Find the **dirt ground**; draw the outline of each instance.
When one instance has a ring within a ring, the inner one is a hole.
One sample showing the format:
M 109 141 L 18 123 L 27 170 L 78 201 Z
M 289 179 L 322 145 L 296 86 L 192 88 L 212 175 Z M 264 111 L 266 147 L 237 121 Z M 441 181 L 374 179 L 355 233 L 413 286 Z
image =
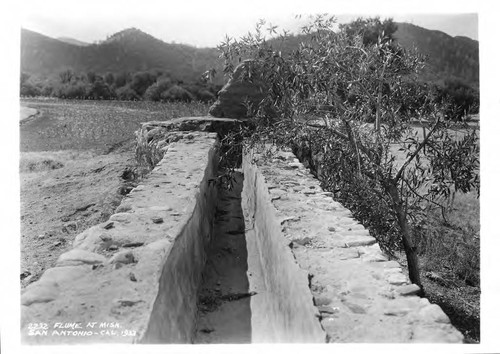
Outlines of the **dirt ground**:
M 21 194 L 21 282 L 23 287 L 39 278 L 45 269 L 52 267 L 60 254 L 70 249 L 75 236 L 95 224 L 106 221 L 121 201 L 123 188 L 127 182 L 121 176 L 126 168 L 134 164 L 133 154 L 130 148 L 106 155 L 97 155 L 87 152 L 36 153 L 36 160 L 53 161 L 54 169 L 30 172 L 26 171 L 20 173 Z M 20 160 L 30 158 L 29 153 L 23 153 Z M 57 169 L 57 162 L 63 165 Z
M 214 228 L 214 238 L 208 254 L 207 264 L 203 272 L 201 289 L 198 302 L 199 307 L 196 336 L 194 344 L 251 343 L 251 320 L 250 297 L 257 294 L 249 291 L 249 282 L 247 276 L 247 252 L 245 236 L 245 226 L 241 204 L 241 195 L 243 183 L 243 175 L 239 173 L 235 176 L 236 182 L 231 190 L 221 189 L 216 212 L 216 218 Z

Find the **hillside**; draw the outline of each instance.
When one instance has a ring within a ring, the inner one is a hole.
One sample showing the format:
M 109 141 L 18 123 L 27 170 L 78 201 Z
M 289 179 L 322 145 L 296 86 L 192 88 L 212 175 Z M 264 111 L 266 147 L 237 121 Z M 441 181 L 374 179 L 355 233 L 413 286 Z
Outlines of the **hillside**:
M 81 41 L 78 40 L 70 37 L 58 37 L 57 40 L 67 43 L 76 45 L 81 46 L 88 46 L 89 44 L 89 43 Z
M 79 73 L 94 72 L 98 74 L 145 71 L 155 69 L 163 70 L 179 80 L 190 81 L 196 80 L 205 71 L 217 65 L 218 51 L 214 48 L 198 48 L 183 44 L 173 44 L 164 42 L 136 28 L 130 28 L 117 33 L 96 44 L 83 45 L 71 40 L 58 40 L 24 29 L 21 33 L 21 71 L 32 75 L 45 76 L 56 75 L 64 69 L 70 68 Z M 422 80 L 440 83 L 449 78 L 458 78 L 474 88 L 479 88 L 479 42 L 466 37 L 452 37 L 440 31 L 430 30 L 407 23 L 397 23 L 398 29 L 394 36 L 401 45 L 406 48 L 416 47 L 420 53 L 428 56 L 428 64 L 422 76 Z M 289 49 L 297 46 L 302 36 L 291 36 L 285 45 Z M 222 83 L 222 76 L 218 75 L 216 83 Z
M 428 62 L 427 67 L 424 73 L 423 79 L 427 81 L 441 82 L 447 78 L 458 78 L 475 88 L 479 87 L 479 42 L 463 36 L 452 37 L 440 31 L 430 30 L 407 23 L 397 23 L 398 29 L 394 36 L 401 45 L 406 48 L 411 48 L 416 47 L 421 54 L 428 56 Z
M 217 50 L 210 48 L 198 48 L 181 44 L 172 44 L 166 43 L 135 28 L 131 28 L 117 33 L 100 43 L 84 46 L 67 43 L 24 29 L 21 33 L 21 71 L 30 74 L 45 76 L 54 75 L 67 68 L 84 73 L 90 71 L 100 74 L 108 73 L 135 72 L 156 69 L 168 72 L 174 77 L 181 80 L 191 81 L 196 79 L 205 71 L 212 68 L 218 56 Z
M 54 74 L 67 68 L 74 68 L 82 58 L 84 47 L 77 46 L 54 39 L 26 29 L 21 29 L 21 71 L 31 74 L 35 74 L 45 76 Z

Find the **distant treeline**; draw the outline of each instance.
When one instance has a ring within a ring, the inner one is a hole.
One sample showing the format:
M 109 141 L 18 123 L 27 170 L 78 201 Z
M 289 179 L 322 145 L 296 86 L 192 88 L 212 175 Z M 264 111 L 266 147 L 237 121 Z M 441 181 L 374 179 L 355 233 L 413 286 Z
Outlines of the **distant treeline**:
M 446 119 L 455 120 L 460 120 L 464 117 L 479 113 L 480 100 L 479 93 L 477 90 L 459 79 L 454 78 L 446 80 L 440 84 L 425 82 L 419 82 L 407 83 L 405 86 L 405 97 L 399 101 L 402 102 L 400 109 L 401 113 L 409 113 L 410 115 L 414 112 L 418 112 L 420 108 L 424 106 L 425 102 L 429 102 L 442 105 Z
M 88 72 L 84 74 L 77 74 L 70 70 L 63 70 L 56 78 L 44 79 L 33 77 L 25 73 L 21 73 L 20 92 L 21 97 L 35 97 L 40 96 L 67 99 L 118 100 L 133 101 L 144 100 L 166 102 L 189 102 L 193 101 L 210 102 L 216 99 L 217 92 L 221 89 L 221 85 L 215 85 L 200 79 L 196 82 L 188 83 L 173 78 L 167 73 L 157 70 L 129 73 L 99 75 L 93 72 Z M 439 85 L 432 83 L 415 83 L 407 85 L 406 93 L 402 99 L 401 111 L 417 111 L 424 101 L 430 99 L 436 103 L 448 103 L 445 114 L 448 119 L 457 120 L 469 114 L 477 114 L 479 110 L 479 92 L 459 79 L 450 79 Z
M 195 82 L 188 83 L 171 77 L 171 75 L 160 70 L 154 70 L 131 73 L 125 72 L 117 74 L 109 73 L 103 75 L 97 74 L 91 71 L 86 73 L 76 73 L 71 70 L 63 70 L 57 77 L 47 78 L 40 78 L 21 72 L 20 89 L 20 97 L 35 97 L 40 96 L 66 99 L 123 100 L 131 101 L 138 100 L 144 100 L 170 102 L 179 101 L 187 102 L 196 101 L 209 102 L 214 100 L 221 86 L 212 84 L 201 79 Z

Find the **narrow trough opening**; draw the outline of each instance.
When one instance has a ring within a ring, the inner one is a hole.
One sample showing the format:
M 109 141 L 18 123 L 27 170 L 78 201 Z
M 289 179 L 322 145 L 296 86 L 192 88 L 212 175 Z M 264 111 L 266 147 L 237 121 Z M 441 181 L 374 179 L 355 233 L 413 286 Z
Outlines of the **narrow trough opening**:
M 198 297 L 198 311 L 194 343 L 251 343 L 251 312 L 250 303 L 253 293 L 249 291 L 249 281 L 247 277 L 248 264 L 247 260 L 248 256 L 245 235 L 245 224 L 241 204 L 241 197 L 244 175 L 240 172 L 236 172 L 234 176 L 235 180 L 231 189 L 220 188 L 216 211 L 212 242 L 208 251 L 207 262 L 202 274 L 202 282 Z

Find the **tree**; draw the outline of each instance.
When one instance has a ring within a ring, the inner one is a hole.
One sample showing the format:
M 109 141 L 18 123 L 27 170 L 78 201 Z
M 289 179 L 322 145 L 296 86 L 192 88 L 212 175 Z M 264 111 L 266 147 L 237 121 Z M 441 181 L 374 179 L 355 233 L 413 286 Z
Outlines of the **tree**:
M 90 84 L 92 84 L 96 81 L 97 77 L 96 73 L 92 71 L 88 71 L 90 72 L 87 72 L 86 76 L 87 80 Z
M 104 79 L 105 82 L 110 86 L 114 84 L 115 78 L 113 74 L 108 72 L 105 76 Z
M 400 248 L 404 249 L 408 263 L 410 280 L 421 286 L 417 253 L 413 238 L 413 224 L 424 219 L 424 210 L 429 207 L 446 208 L 442 201 L 451 195 L 452 190 L 467 191 L 480 185 L 477 174 L 478 160 L 477 133 L 469 129 L 460 140 L 450 137 L 449 123 L 443 119 L 442 109 L 429 99 L 425 87 L 416 84 L 416 75 L 423 67 L 423 57 L 399 47 L 390 36 L 373 35 L 373 27 L 381 34 L 380 28 L 390 34 L 395 31 L 391 21 L 370 20 L 358 22 L 369 27 L 366 31 L 353 31 L 351 26 L 342 26 L 335 32 L 335 18 L 319 15 L 303 28 L 303 40 L 295 51 L 285 53 L 275 50 L 264 34 L 265 22 L 259 22 L 254 33 L 250 33 L 238 41 L 228 38 L 220 47 L 226 73 L 231 73 L 235 63 L 251 57 L 260 69 L 243 75 L 249 80 L 258 80 L 268 83 L 267 95 L 260 104 L 252 124 L 254 128 L 249 140 L 254 143 L 271 142 L 278 145 L 290 146 L 315 166 L 323 185 L 347 206 L 356 210 L 356 216 L 370 226 L 382 247 L 390 252 Z M 411 123 L 416 120 L 429 126 L 425 136 L 418 136 Z M 276 27 L 270 25 L 269 34 L 276 34 Z M 418 104 L 409 104 L 416 96 L 420 100 Z
M 382 22 L 378 16 L 374 18 L 357 18 L 356 20 L 349 23 L 340 25 L 340 28 L 348 35 L 352 37 L 359 35 L 362 37 L 363 45 L 367 46 L 376 44 L 378 42 L 392 42 L 394 39 L 394 34 L 397 30 L 397 24 L 391 19 L 386 19 Z
M 125 72 L 120 72 L 122 73 L 116 74 L 114 81 L 116 88 L 120 88 L 126 85 L 130 80 L 130 76 L 129 74 Z
M 161 98 L 162 93 L 163 93 L 173 86 L 172 82 L 169 78 L 165 78 L 158 81 L 152 85 L 148 87 L 148 88 L 144 94 L 144 98 L 148 100 L 155 101 L 160 101 L 162 97 Z
M 125 101 L 135 101 L 140 100 L 140 98 L 135 91 L 131 89 L 128 85 L 116 89 L 116 93 L 117 99 Z
M 161 100 L 163 101 L 172 102 L 179 101 L 186 102 L 190 102 L 194 99 L 191 93 L 182 87 L 178 85 L 175 85 L 163 92 L 162 92 L 161 96 Z
M 139 96 L 143 96 L 143 95 L 149 86 L 153 84 L 156 80 L 156 76 L 148 72 L 139 72 L 134 75 L 130 84 L 130 88 L 134 90 Z
M 445 101 L 449 102 L 446 112 L 446 118 L 451 119 L 456 121 L 461 119 L 469 114 L 473 114 L 478 113 L 479 107 L 479 93 L 461 80 L 453 79 L 449 79 L 445 81 L 443 86 L 437 88 L 436 102 L 440 102 Z
M 72 78 L 75 76 L 73 71 L 71 69 L 67 69 L 67 70 L 62 71 L 59 73 L 59 77 L 62 84 L 66 84 L 71 82 Z
M 114 95 L 112 91 L 108 85 L 100 78 L 94 81 L 94 82 L 89 88 L 87 95 L 88 98 L 91 98 L 96 100 L 103 99 L 107 100 L 113 98 Z

